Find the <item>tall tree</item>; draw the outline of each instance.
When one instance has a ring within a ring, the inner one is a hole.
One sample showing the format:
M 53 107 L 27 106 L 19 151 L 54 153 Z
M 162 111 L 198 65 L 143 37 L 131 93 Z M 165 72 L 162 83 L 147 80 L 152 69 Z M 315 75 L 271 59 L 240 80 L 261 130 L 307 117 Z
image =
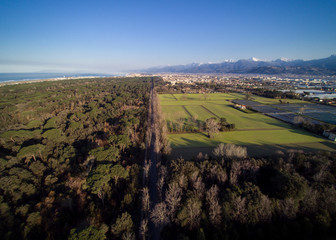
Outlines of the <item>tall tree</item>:
M 213 138 L 215 134 L 219 132 L 220 125 L 219 124 L 215 118 L 210 118 L 206 120 L 206 132 L 208 133 L 208 137 L 211 138 Z

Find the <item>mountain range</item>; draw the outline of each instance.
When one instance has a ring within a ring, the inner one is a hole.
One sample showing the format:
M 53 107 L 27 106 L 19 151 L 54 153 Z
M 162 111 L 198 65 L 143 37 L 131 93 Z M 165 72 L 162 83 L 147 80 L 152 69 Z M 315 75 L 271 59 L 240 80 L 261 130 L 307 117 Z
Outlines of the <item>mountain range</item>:
M 288 60 L 283 58 L 271 61 L 260 60 L 256 58 L 245 59 L 236 61 L 231 60 L 227 60 L 220 63 L 194 63 L 186 65 L 167 66 L 159 67 L 154 67 L 143 70 L 140 72 L 147 73 L 227 73 L 250 74 L 286 74 L 309 75 L 336 75 L 336 55 L 332 55 L 326 58 L 313 60 Z

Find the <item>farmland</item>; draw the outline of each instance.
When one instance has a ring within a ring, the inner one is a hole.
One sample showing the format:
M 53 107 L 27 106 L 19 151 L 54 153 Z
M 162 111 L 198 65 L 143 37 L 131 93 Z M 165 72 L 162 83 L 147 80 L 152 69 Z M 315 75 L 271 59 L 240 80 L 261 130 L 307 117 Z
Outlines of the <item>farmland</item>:
M 231 100 L 246 98 L 243 94 L 234 93 L 216 93 L 214 94 L 162 94 L 159 96 L 163 113 L 172 132 L 169 136 L 173 150 L 172 157 L 182 156 L 187 157 L 195 156 L 201 151 L 204 153 L 211 153 L 212 149 L 220 143 L 231 143 L 246 146 L 250 155 L 272 154 L 275 150 L 297 149 L 301 149 L 309 151 L 316 151 L 320 150 L 333 151 L 336 149 L 336 144 L 321 137 L 293 127 L 293 126 L 283 122 L 256 112 L 247 113 L 234 108 Z M 218 119 L 224 117 L 228 123 L 235 124 L 236 129 L 233 131 L 219 133 L 214 138 L 209 139 L 204 132 L 190 133 L 174 132 L 175 128 L 170 127 L 176 123 L 181 121 L 202 123 L 207 119 L 212 117 Z M 279 104 L 278 100 L 252 96 L 254 100 L 266 104 Z M 288 101 L 294 104 L 305 102 L 298 100 Z

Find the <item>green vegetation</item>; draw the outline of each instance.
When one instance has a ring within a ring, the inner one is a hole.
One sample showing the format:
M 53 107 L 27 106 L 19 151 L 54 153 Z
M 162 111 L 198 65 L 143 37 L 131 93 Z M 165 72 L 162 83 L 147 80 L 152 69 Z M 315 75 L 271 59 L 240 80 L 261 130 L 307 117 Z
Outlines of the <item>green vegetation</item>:
M 161 105 L 163 106 L 168 105 L 201 105 L 205 103 L 216 103 L 220 104 L 227 101 L 228 100 L 240 99 L 244 99 L 246 97 L 242 94 L 228 93 L 213 93 L 211 94 L 160 94 L 159 96 Z
M 162 161 L 159 170 L 160 201 L 154 207 L 151 213 L 151 220 L 162 229 L 161 236 L 165 239 L 325 239 L 335 239 L 336 207 L 336 160 L 335 156 L 336 144 L 326 139 L 280 121 L 252 111 L 234 109 L 231 100 L 248 98 L 264 104 L 281 104 L 302 103 L 295 94 L 262 89 L 249 89 L 246 95 L 237 93 L 195 94 L 187 94 L 188 91 L 197 92 L 228 91 L 215 84 L 203 83 L 201 90 L 197 84 L 186 84 L 180 83 L 174 85 L 174 92 L 180 92 L 185 94 L 160 94 L 160 102 L 166 118 L 167 127 L 170 132 L 168 136 L 173 150 L 167 161 Z M 251 92 L 259 95 L 264 97 L 254 96 Z
M 203 133 L 170 134 L 169 139 L 171 142 L 173 148 L 190 147 L 198 147 L 211 146 L 213 147 L 218 145 L 218 143 L 231 143 L 241 145 L 252 145 L 293 144 L 297 144 L 314 143 L 326 141 L 326 140 L 317 136 L 314 136 L 302 130 L 296 129 L 282 129 L 278 130 L 267 130 L 259 131 L 261 130 L 241 131 L 223 132 L 216 134 L 214 138 L 210 139 Z
M 277 151 L 285 151 L 289 149 L 300 149 L 311 152 L 324 151 L 336 151 L 336 144 L 324 138 L 310 134 L 302 130 L 296 129 L 284 129 L 282 130 L 266 130 L 222 132 L 215 135 L 215 137 L 210 139 L 205 133 L 194 133 L 172 134 L 168 135 L 169 140 L 173 149 L 172 153 L 170 157 L 172 159 L 182 156 L 186 159 L 190 159 L 200 153 L 211 155 L 214 147 L 221 143 L 229 143 L 247 146 L 249 156 L 259 156 L 272 155 Z
M 271 154 L 277 150 L 283 150 L 287 148 L 295 148 L 315 151 L 320 150 L 335 151 L 336 145 L 326 139 L 295 128 L 288 124 L 256 112 L 244 112 L 234 108 L 230 101 L 234 99 L 244 99 L 245 95 L 236 93 L 216 93 L 208 94 L 205 99 L 203 94 L 163 94 L 159 95 L 163 113 L 166 117 L 168 130 L 172 133 L 168 136 L 174 150 L 171 158 L 179 156 L 190 157 L 196 155 L 200 152 L 207 153 L 211 153 L 213 147 L 221 143 L 230 143 L 247 146 L 250 155 L 254 155 Z M 218 120 L 225 118 L 228 124 L 234 124 L 235 130 L 225 129 L 224 131 L 217 134 L 211 139 L 207 137 L 205 123 L 208 118 L 214 118 Z M 262 97 L 250 96 L 257 101 L 270 104 L 278 104 L 280 100 Z M 287 101 L 295 103 L 302 100 L 290 99 Z
M 151 78 L 105 78 L 103 79 L 83 79 L 4 86 L 0 88 L 0 234 L 3 239 L 116 239 L 134 237 L 137 226 L 132 222 L 137 220 L 138 210 L 139 179 L 142 162 L 148 115 L 148 107 Z M 160 78 L 154 78 L 155 82 L 160 82 Z
M 251 111 L 243 112 L 232 107 L 231 99 L 244 99 L 245 95 L 237 93 L 193 94 L 163 94 L 159 96 L 150 93 L 152 78 L 119 78 L 87 79 L 12 85 L 0 87 L 0 234 L 3 239 L 134 239 L 137 235 L 144 239 L 149 235 L 148 220 L 161 227 L 163 239 L 271 239 L 276 235 L 281 239 L 305 239 L 318 238 L 333 239 L 335 235 L 336 211 L 335 203 L 336 163 L 335 154 L 327 153 L 308 154 L 292 149 L 334 151 L 336 144 L 279 121 Z M 157 189 L 157 204 L 150 203 L 154 191 L 146 185 L 151 181 Z M 158 157 L 156 166 L 149 161 L 143 162 L 145 152 Z M 152 181 L 151 170 L 153 166 L 157 168 L 158 177 L 156 183 Z M 153 78 L 159 88 L 164 89 L 160 78 Z M 174 149 L 173 154 L 167 159 L 170 149 L 168 138 Z M 181 155 L 186 158 L 190 156 L 191 162 L 178 159 Z M 151 141 L 151 151 L 144 151 Z M 166 123 L 161 113 L 159 102 L 166 119 Z M 166 125 L 171 133 L 167 138 Z M 272 158 L 259 156 L 273 154 Z
M 209 94 L 207 100 L 202 99 L 203 94 L 187 94 L 187 100 L 176 100 L 175 98 L 171 98 L 172 94 L 161 94 L 159 95 L 163 113 L 168 121 L 168 129 L 171 132 L 175 132 L 175 126 L 181 119 L 184 121 L 192 121 L 197 122 L 198 120 L 202 122 L 209 118 L 214 117 L 218 118 L 225 117 L 228 123 L 234 123 L 237 129 L 274 129 L 289 128 L 288 124 L 281 122 L 277 120 L 258 113 L 246 113 L 233 108 L 233 104 L 228 100 L 243 99 L 245 95 L 239 94 L 215 93 L 217 94 Z M 181 99 L 183 94 L 173 94 L 177 99 Z
M 298 104 L 296 103 L 303 104 L 307 104 L 311 103 L 303 100 L 295 99 L 278 99 L 262 97 L 254 95 L 252 97 L 251 95 L 251 100 L 264 104 L 277 104 L 281 103 Z

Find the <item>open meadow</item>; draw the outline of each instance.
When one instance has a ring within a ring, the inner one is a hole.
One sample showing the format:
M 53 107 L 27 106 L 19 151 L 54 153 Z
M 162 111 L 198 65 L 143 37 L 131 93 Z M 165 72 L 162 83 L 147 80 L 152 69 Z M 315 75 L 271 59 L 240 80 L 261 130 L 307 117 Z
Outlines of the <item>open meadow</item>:
M 250 156 L 254 156 L 269 155 L 278 150 L 285 151 L 288 149 L 301 149 L 307 151 L 320 151 L 318 150 L 332 151 L 336 151 L 336 144 L 326 139 L 308 132 L 298 129 L 291 125 L 256 112 L 246 112 L 236 109 L 231 101 L 237 99 L 244 99 L 246 95 L 235 93 L 216 93 L 212 94 L 163 94 L 159 95 L 161 107 L 171 133 L 169 137 L 173 150 L 171 158 L 175 158 L 181 156 L 187 158 L 195 156 L 200 152 L 211 154 L 212 150 L 220 143 L 232 143 L 237 145 L 246 146 Z M 214 138 L 210 139 L 205 133 L 201 132 L 186 133 L 175 131 L 174 124 L 180 124 L 192 122 L 204 123 L 205 120 L 213 117 L 217 119 L 224 118 L 231 124 L 235 124 L 235 130 L 218 133 Z M 275 99 L 271 99 L 252 96 L 255 100 L 261 103 L 274 104 L 280 103 Z M 288 102 L 298 103 L 300 100 L 293 100 Z

